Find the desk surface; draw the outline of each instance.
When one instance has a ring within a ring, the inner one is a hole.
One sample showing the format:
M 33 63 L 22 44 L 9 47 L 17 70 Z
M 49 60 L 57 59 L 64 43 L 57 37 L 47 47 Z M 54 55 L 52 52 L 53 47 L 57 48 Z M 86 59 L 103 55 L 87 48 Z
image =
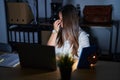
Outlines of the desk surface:
M 118 62 L 112 62 L 102 61 L 98 61 L 95 68 L 93 69 L 86 69 L 74 70 L 76 71 L 72 72 L 72 76 L 71 80 L 120 80 L 120 75 L 119 77 L 120 71 L 120 63 Z M 42 71 L 38 69 L 22 69 L 20 68 L 22 67 L 18 66 L 15 68 L 8 68 L 0 67 L 0 80 L 9 80 L 7 79 L 12 80 L 60 80 L 60 76 L 59 69 L 56 69 L 58 70 L 52 72 L 48 72 Z

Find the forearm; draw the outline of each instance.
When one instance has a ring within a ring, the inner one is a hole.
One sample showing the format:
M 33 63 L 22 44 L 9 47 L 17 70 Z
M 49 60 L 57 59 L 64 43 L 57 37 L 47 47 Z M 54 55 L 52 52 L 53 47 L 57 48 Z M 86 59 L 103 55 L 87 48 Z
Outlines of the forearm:
M 56 41 L 57 35 L 59 33 L 53 33 L 53 31 L 48 41 L 47 45 L 51 46 L 55 46 L 56 45 Z
M 50 37 L 48 41 L 47 45 L 51 46 L 55 46 L 56 44 L 56 40 L 59 30 L 61 20 L 56 20 L 53 25 L 54 28 Z

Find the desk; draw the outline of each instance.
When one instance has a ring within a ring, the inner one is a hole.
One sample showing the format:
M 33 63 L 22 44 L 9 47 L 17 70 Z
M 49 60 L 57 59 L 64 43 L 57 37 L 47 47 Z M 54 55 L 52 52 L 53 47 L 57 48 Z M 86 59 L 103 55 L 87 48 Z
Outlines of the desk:
M 119 77 L 120 71 L 120 63 L 118 62 L 98 61 L 95 68 L 93 69 L 86 69 L 74 70 L 76 71 L 72 72 L 72 76 L 71 80 L 120 80 L 120 75 Z M 20 68 L 22 67 L 18 66 L 15 68 L 8 68 L 0 67 L 0 80 L 9 80 L 7 79 L 12 80 L 59 80 L 60 78 L 60 74 L 58 69 L 55 71 L 51 72 L 47 72 L 37 69 L 22 69 Z

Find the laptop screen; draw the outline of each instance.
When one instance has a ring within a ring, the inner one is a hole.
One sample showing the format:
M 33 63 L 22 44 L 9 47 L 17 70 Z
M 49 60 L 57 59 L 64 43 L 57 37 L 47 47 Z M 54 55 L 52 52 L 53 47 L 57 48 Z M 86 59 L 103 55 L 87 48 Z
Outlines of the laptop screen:
M 83 48 L 81 55 L 81 57 L 80 57 L 78 62 L 77 69 L 84 68 L 90 68 L 90 63 L 91 65 L 89 58 L 89 57 L 95 53 L 96 53 L 97 49 L 97 47 L 95 46 L 89 46 L 91 47 L 87 47 Z
M 45 69 L 50 70 L 56 70 L 56 63 L 55 52 L 55 48 L 52 46 L 42 45 L 38 44 L 34 44 L 20 43 L 22 44 L 17 44 L 16 46 L 18 54 L 19 52 L 20 63 L 21 67 L 26 68 L 36 68 L 43 69 L 47 70 Z

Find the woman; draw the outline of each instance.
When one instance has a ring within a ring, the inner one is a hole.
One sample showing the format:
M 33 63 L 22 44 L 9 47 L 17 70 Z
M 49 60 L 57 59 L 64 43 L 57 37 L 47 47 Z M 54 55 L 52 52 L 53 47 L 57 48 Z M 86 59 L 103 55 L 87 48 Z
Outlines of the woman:
M 76 59 L 78 59 L 80 57 L 82 49 L 85 47 L 86 47 L 90 46 L 88 34 L 80 28 L 79 23 L 79 16 L 77 10 L 73 5 L 69 4 L 67 5 L 65 5 L 59 12 L 59 19 L 57 20 L 53 23 L 54 29 L 52 32 L 52 33 L 49 40 L 48 41 L 48 45 L 51 46 L 55 46 L 56 54 L 58 56 L 62 54 L 66 54 L 70 53 L 68 54 L 72 56 Z

